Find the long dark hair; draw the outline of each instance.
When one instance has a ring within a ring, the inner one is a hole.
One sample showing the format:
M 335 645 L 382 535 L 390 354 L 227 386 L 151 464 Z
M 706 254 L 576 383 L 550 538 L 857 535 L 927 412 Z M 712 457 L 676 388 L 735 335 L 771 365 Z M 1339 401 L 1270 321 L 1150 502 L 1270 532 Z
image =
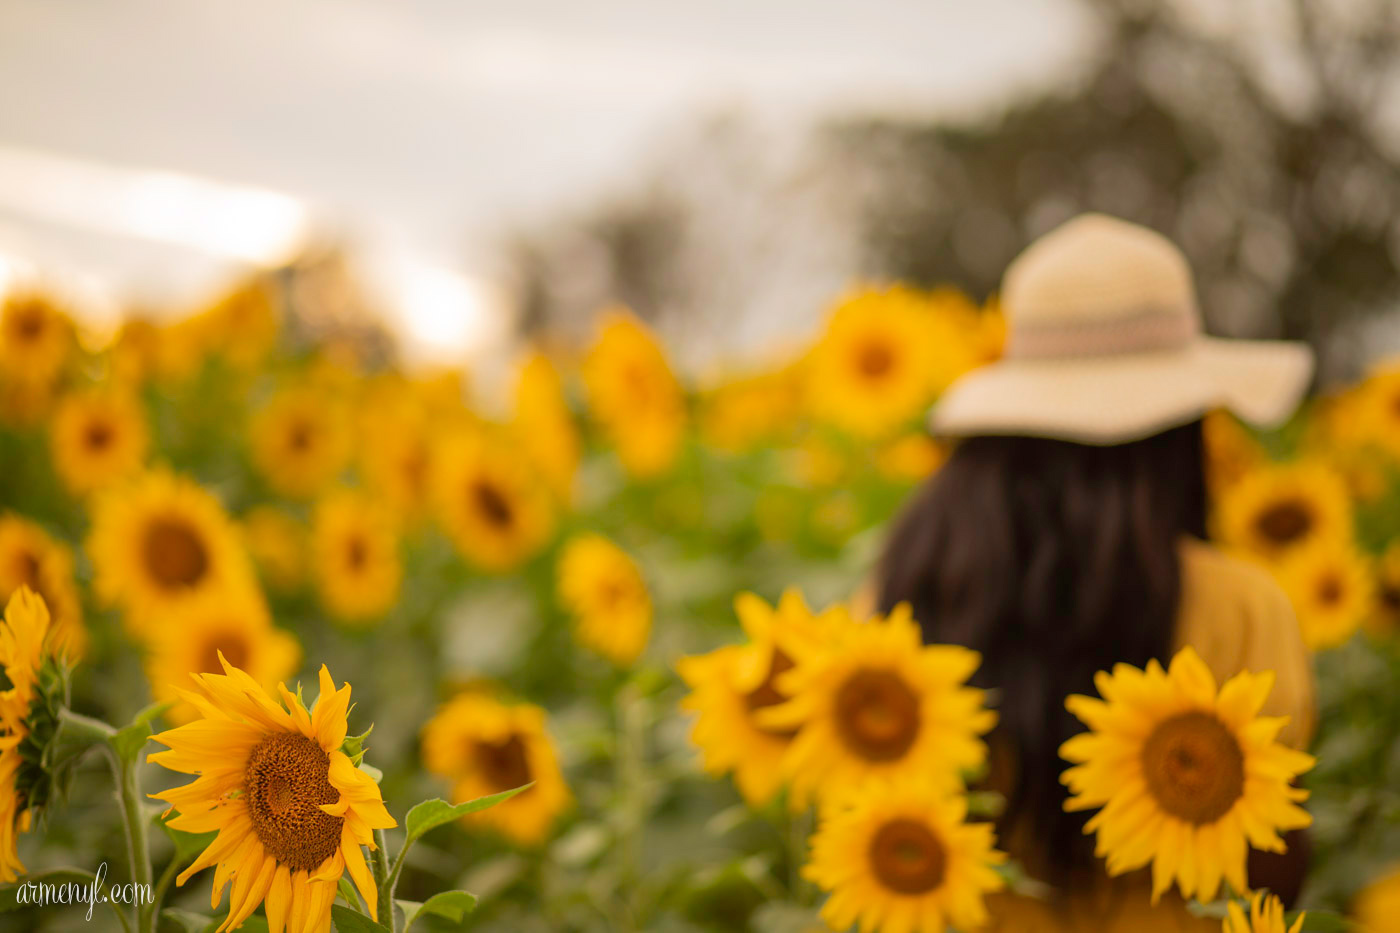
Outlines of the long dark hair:
M 1092 841 L 1083 835 L 1084 815 L 1064 813 L 1059 745 L 1084 727 L 1063 708 L 1067 695 L 1094 694 L 1093 673 L 1123 661 L 1140 667 L 1153 658 L 1165 661 L 1171 649 L 1180 591 L 1179 540 L 1185 533 L 1205 537 L 1206 496 L 1201 422 L 1197 421 L 1133 443 L 1103 447 L 1026 437 L 975 437 L 964 440 L 899 519 L 887 543 L 879 573 L 880 610 L 909 602 L 928 642 L 960 644 L 981 652 L 983 660 L 974 683 L 994 691 L 999 721 L 992 747 L 1010 756 L 1006 774 L 996 775 L 1009 797 L 998 829 L 1030 833 L 1053 883 L 1071 883 L 1073 874 L 1093 867 Z

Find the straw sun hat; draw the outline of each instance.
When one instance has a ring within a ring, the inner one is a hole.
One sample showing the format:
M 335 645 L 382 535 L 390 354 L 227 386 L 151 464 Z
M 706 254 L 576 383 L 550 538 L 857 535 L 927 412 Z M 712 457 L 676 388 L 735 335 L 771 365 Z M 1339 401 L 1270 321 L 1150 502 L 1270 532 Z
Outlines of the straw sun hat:
M 1126 443 L 1186 423 L 1217 407 L 1228 408 L 1246 421 L 1262 426 L 1276 425 L 1291 415 L 1311 378 L 1313 356 L 1304 344 L 1217 339 L 1203 335 L 1190 269 L 1181 251 L 1155 231 L 1103 215 L 1086 213 L 1033 242 L 1006 270 L 1001 297 L 1008 328 L 1006 352 L 1002 360 L 974 371 L 953 383 L 930 415 L 933 431 L 944 436 L 1031 435 L 1099 445 Z

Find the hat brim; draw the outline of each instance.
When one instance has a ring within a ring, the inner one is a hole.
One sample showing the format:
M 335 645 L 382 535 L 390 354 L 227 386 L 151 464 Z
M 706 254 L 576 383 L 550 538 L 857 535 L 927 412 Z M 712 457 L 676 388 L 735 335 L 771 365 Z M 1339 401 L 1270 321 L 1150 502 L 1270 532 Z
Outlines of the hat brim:
M 1250 341 L 1200 337 L 1183 349 L 1111 356 L 1046 359 L 1005 359 L 976 370 L 954 382 L 930 414 L 933 432 L 942 436 L 1017 435 L 1055 438 L 1093 445 L 1128 443 L 1188 422 L 1216 408 L 1225 408 L 1258 427 L 1273 427 L 1285 421 L 1296 408 L 1311 379 L 1314 358 L 1306 344 L 1278 341 Z

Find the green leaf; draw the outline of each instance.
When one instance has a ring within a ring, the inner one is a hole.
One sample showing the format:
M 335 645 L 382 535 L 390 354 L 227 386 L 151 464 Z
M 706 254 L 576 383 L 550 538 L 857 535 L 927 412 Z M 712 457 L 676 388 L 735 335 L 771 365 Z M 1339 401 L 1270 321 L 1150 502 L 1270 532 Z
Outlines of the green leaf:
M 149 705 L 137 714 L 130 723 L 116 732 L 108 741 L 117 754 L 120 760 L 128 764 L 135 764 L 151 733 L 150 722 L 173 705 L 173 700 Z
M 341 751 L 349 757 L 354 765 L 360 766 L 365 754 L 365 741 L 372 732 L 374 727 L 372 723 L 365 732 L 356 736 L 347 736 L 342 743 Z
M 162 910 L 160 916 L 161 920 L 177 926 L 186 933 L 209 933 L 218 927 L 219 921 L 211 917 L 181 908 L 172 907 Z
M 26 903 L 20 903 L 20 892 L 26 885 L 44 883 L 56 885 L 74 883 L 81 885 L 89 885 L 95 881 L 94 873 L 74 868 L 58 868 L 25 876 L 23 880 L 14 884 L 0 885 L 0 913 L 13 911 L 30 907 L 34 893 L 32 889 L 26 893 Z
M 182 863 L 191 861 L 209 845 L 217 835 L 217 831 L 197 834 L 176 829 L 168 825 L 168 818 L 163 814 L 158 814 L 154 821 L 171 841 L 174 847 L 173 859 Z
M 1350 933 L 1359 929 L 1355 923 L 1340 915 L 1327 912 L 1307 911 L 1303 929 L 1305 933 Z M 1290 913 L 1286 922 L 1290 924 L 1296 920 L 1296 914 Z
M 405 848 L 416 841 L 429 831 L 463 816 L 490 808 L 524 791 L 533 785 L 527 784 L 519 788 L 453 805 L 439 798 L 421 802 L 409 811 L 405 819 L 406 833 Z
M 453 923 L 460 923 L 467 914 L 474 910 L 477 904 L 477 897 L 469 892 L 453 890 L 436 894 L 423 903 L 404 901 L 397 901 L 398 906 L 405 912 L 404 929 L 405 933 L 419 917 L 426 915 L 442 917 Z
M 336 904 L 331 907 L 332 918 L 338 933 L 390 933 L 389 928 L 384 926 L 364 915 L 343 905 Z
M 357 910 L 361 908 L 362 902 L 357 893 L 348 875 L 342 875 L 338 883 L 338 890 L 341 897 L 345 900 L 348 905 Z

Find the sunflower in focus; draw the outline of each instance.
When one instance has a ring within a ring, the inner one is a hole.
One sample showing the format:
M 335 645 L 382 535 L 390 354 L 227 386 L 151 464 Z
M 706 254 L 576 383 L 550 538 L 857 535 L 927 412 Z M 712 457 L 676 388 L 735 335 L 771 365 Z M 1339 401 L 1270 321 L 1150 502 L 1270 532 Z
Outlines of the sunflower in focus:
M 156 619 L 169 616 L 210 593 L 232 592 L 250 585 L 252 572 L 234 527 L 216 498 L 192 481 L 162 469 L 146 473 L 131 482 L 103 491 L 95 501 L 87 549 L 95 567 L 94 589 L 103 603 L 122 605 L 129 628 L 138 634 Z
M 474 433 L 463 433 L 444 441 L 435 462 L 433 486 L 438 519 L 461 554 L 471 563 L 490 572 L 506 572 L 536 554 L 547 543 L 554 530 L 555 517 L 548 492 L 519 454 Z
M 797 731 L 787 727 L 773 727 L 759 721 L 756 714 L 791 698 L 777 686 L 781 677 L 795 665 L 793 659 L 823 644 L 828 629 L 850 622 L 843 607 L 834 607 L 816 616 L 807 606 L 796 588 L 786 591 L 775 608 L 751 593 L 738 595 L 734 608 L 749 639 L 745 644 L 724 646 L 706 654 L 681 658 L 675 668 L 692 691 L 681 701 L 681 708 L 696 715 L 689 738 L 701 751 L 704 771 L 717 777 L 731 772 L 738 790 L 751 806 L 760 806 L 772 799 L 782 785 L 782 762 Z
M 601 314 L 599 336 L 584 358 L 582 372 L 591 412 L 612 441 L 625 468 L 636 478 L 657 477 L 670 469 L 679 452 L 686 420 L 685 396 L 657 338 L 626 309 L 614 308 Z
M 155 794 L 179 814 L 167 822 L 172 828 L 193 833 L 218 832 L 212 842 L 176 879 L 177 887 L 201 870 L 216 865 L 211 902 L 216 908 L 230 879 L 233 883 L 228 915 L 218 930 L 234 930 L 264 902 L 269 928 L 297 933 L 330 933 L 330 912 L 341 878 L 347 871 L 373 916 L 377 909 L 378 892 L 361 847 L 375 848 L 372 831 L 397 825 L 383 805 L 378 785 L 343 752 L 351 688 L 347 683 L 337 691 L 326 667 L 320 667 L 320 696 L 308 711 L 300 697 L 279 684 L 279 704 L 252 677 L 224 661 L 224 674 L 191 674 L 196 689 L 181 692 L 202 714 L 199 719 L 151 737 L 168 748 L 147 758 L 173 771 L 199 776 L 190 783 Z
M 536 350 L 528 356 L 521 366 L 515 389 L 512 429 L 520 444 L 558 501 L 566 503 L 571 500 L 574 481 L 581 457 L 581 440 L 564 393 L 559 373 L 548 357 Z
M 1357 896 L 1352 908 L 1352 913 L 1361 933 L 1391 933 L 1394 929 L 1395 918 L 1400 917 L 1400 865 L 1394 865 L 1378 878 L 1370 882 Z
M 59 402 L 51 423 L 50 438 L 52 457 L 56 471 L 70 494 L 84 496 L 136 473 L 144 464 L 148 443 L 148 434 L 144 414 L 134 398 L 124 393 L 102 392 L 80 392 L 67 395 Z
M 507 705 L 479 693 L 459 694 L 440 708 L 422 730 L 422 754 L 426 769 L 453 782 L 453 800 L 464 801 L 495 794 L 533 783 L 531 788 L 494 807 L 462 818 L 467 826 L 489 826 L 520 845 L 534 845 L 544 841 L 559 814 L 570 804 L 571 796 L 560 769 L 554 746 L 547 733 L 545 711 L 530 704 Z
M 1277 897 L 1259 892 L 1254 895 L 1250 903 L 1250 910 L 1247 916 L 1236 900 L 1229 901 L 1227 908 L 1228 913 L 1223 925 L 1223 933 L 1301 933 L 1304 924 L 1305 914 L 1299 914 L 1292 926 L 1287 926 L 1283 905 Z
M 0 664 L 7 686 L 0 694 L 0 881 L 11 882 L 27 870 L 17 856 L 17 835 L 29 831 L 37 801 L 31 800 L 31 782 L 24 773 L 27 769 L 24 747 L 30 735 L 31 706 L 38 695 L 50 618 L 44 601 L 26 587 L 21 587 L 8 600 L 0 630 Z
M 268 691 L 297 672 L 302 656 L 300 644 L 291 633 L 275 628 L 262 597 L 253 590 L 230 594 L 216 594 L 204 597 L 172 619 L 164 619 L 149 632 L 145 668 L 155 701 L 181 701 L 180 690 L 190 674 L 221 674 L 220 654 Z M 165 715 L 176 723 L 188 722 L 197 715 L 196 708 L 186 702 L 177 702 Z
M 286 512 L 274 506 L 262 505 L 253 508 L 241 518 L 239 524 L 243 544 L 264 580 L 274 589 L 284 592 L 295 590 L 305 578 L 308 560 L 306 535 L 303 525 Z
M 1247 847 L 1279 853 L 1286 849 L 1279 832 L 1310 826 L 1311 816 L 1297 804 L 1308 797 L 1307 791 L 1292 787 L 1292 781 L 1315 764 L 1312 757 L 1279 744 L 1275 739 L 1287 718 L 1258 717 L 1275 679 L 1273 673 L 1239 673 L 1217 690 L 1214 676 L 1189 645 L 1175 655 L 1166 671 L 1153 659 L 1143 671 L 1122 663 L 1094 678 L 1102 699 L 1072 695 L 1065 706 L 1091 730 L 1064 742 L 1059 754 L 1074 765 L 1061 776 L 1071 795 L 1064 805 L 1067 811 L 1099 809 L 1084 829 L 1097 834 L 1096 855 L 1106 857 L 1109 876 L 1117 876 L 1152 864 L 1153 903 L 1175 882 L 1184 897 L 1212 901 L 1223 878 L 1236 891 L 1249 891 L 1246 869 Z
M 22 587 L 28 587 L 44 602 L 52 631 L 49 637 L 56 654 L 78 659 L 85 653 L 88 641 L 78 590 L 74 579 L 73 556 L 68 546 L 54 539 L 36 523 L 13 514 L 0 514 L 0 602 L 9 601 Z
M 620 666 L 631 665 L 646 647 L 652 624 L 652 602 L 645 582 L 635 561 L 613 542 L 598 534 L 585 534 L 573 538 L 565 546 L 558 563 L 558 586 L 561 599 L 576 620 L 576 636 L 582 644 Z
M 332 615 L 346 622 L 365 623 L 382 616 L 397 602 L 402 576 L 398 530 L 391 514 L 376 502 L 359 492 L 341 488 L 317 502 L 313 518 L 311 547 L 313 564 L 321 602 Z
M 1280 584 L 1290 598 L 1300 623 L 1305 643 L 1314 651 L 1336 647 L 1345 642 L 1371 617 L 1375 606 L 1375 584 L 1369 564 L 1350 542 L 1319 541 L 1315 544 L 1293 552 L 1277 566 L 1276 575 Z
M 810 860 L 802 874 L 830 894 L 821 911 L 830 928 L 939 933 L 951 926 L 962 931 L 980 929 L 989 919 L 983 897 L 1005 886 L 995 867 L 1007 861 L 1005 854 L 995 849 L 991 823 L 968 823 L 966 797 L 950 794 L 911 775 L 909 780 L 875 785 L 825 815 L 812 839 Z
M 1269 561 L 1274 561 L 1293 549 L 1318 540 L 1348 540 L 1352 533 L 1352 507 L 1345 483 L 1341 477 L 1328 467 L 1314 462 L 1266 467 L 1249 473 L 1223 492 L 1219 501 L 1218 525 L 1222 542 Z
M 292 498 L 307 498 L 314 495 L 336 478 L 345 467 L 350 453 L 351 437 L 344 411 L 329 396 L 310 387 L 300 386 L 281 389 L 254 417 L 250 427 L 253 459 L 258 470 L 278 494 Z
M 930 375 L 938 367 L 933 318 L 925 299 L 911 288 L 897 286 L 886 289 L 868 289 L 848 296 L 839 303 L 827 323 L 826 330 L 812 350 L 805 366 L 807 403 L 815 416 L 860 437 L 881 437 L 922 415 L 935 394 Z
M 981 661 L 978 653 L 956 646 L 925 646 L 907 603 L 899 606 L 885 618 L 875 617 L 863 624 L 833 624 L 822 644 L 802 646 L 793 658 L 794 667 L 774 682 L 790 699 L 756 714 L 757 721 L 769 729 L 798 730 L 783 761 L 796 806 L 803 807 L 814 797 L 822 801 L 874 779 L 896 779 L 915 774 L 946 787 L 960 784 L 962 775 L 985 764 L 987 749 L 980 737 L 995 725 L 996 715 L 984 708 L 984 692 L 964 685 Z

